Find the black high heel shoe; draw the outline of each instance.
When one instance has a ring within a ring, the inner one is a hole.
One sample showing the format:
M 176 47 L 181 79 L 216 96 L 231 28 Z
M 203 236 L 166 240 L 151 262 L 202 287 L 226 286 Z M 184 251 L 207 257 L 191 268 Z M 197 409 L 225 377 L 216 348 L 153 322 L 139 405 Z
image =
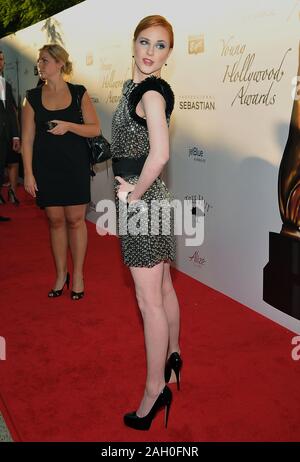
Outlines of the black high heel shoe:
M 9 188 L 8 191 L 8 201 L 9 201 L 15 205 L 17 206 L 20 205 L 20 202 L 16 196 L 14 190 L 11 188 Z
M 136 412 L 129 413 L 124 416 L 124 422 L 126 426 L 133 428 L 137 430 L 149 430 L 152 421 L 160 408 L 165 407 L 165 427 L 167 428 L 169 413 L 172 400 L 172 392 L 166 385 L 157 398 L 148 414 L 146 416 L 142 417 L 137 416 Z
M 66 285 L 68 290 L 69 288 L 70 280 L 70 276 L 69 272 L 67 272 L 66 279 L 64 284 L 62 288 L 57 290 L 52 289 L 48 294 L 49 299 L 50 298 L 53 298 L 58 297 L 62 295 L 65 284 Z
M 177 389 L 180 390 L 180 381 L 179 374 L 183 363 L 179 353 L 175 352 L 173 352 L 168 359 L 166 363 L 165 370 L 165 382 L 168 383 L 171 377 L 172 369 L 174 372 L 176 377 L 177 385 Z
M 78 300 L 82 299 L 84 295 L 84 291 L 78 292 L 76 292 L 72 290 L 70 296 L 72 300 Z
M 80 292 L 71 291 L 71 295 L 70 296 L 72 300 L 78 300 L 82 299 L 84 295 L 84 291 Z

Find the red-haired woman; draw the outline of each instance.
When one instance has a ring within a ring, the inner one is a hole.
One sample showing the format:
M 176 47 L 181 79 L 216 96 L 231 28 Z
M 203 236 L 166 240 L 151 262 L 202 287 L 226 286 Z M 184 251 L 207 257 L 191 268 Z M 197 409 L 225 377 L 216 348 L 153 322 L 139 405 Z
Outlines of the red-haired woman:
M 122 97 L 113 117 L 112 148 L 113 166 L 117 199 L 117 215 L 124 263 L 129 267 L 134 281 L 137 301 L 143 318 L 147 363 L 147 375 L 144 395 L 137 410 L 124 416 L 124 421 L 127 426 L 141 430 L 148 430 L 154 417 L 159 409 L 164 407 L 166 411 L 166 426 L 173 393 L 165 383 L 173 380 L 172 374 L 176 373 L 177 385 L 179 389 L 179 373 L 182 363 L 179 346 L 179 306 L 170 273 L 170 261 L 175 260 L 175 245 L 171 207 L 171 197 L 164 183 L 159 176 L 169 159 L 169 120 L 174 104 L 174 96 L 169 84 L 160 78 L 161 70 L 173 50 L 173 28 L 163 16 L 154 15 L 142 19 L 135 30 L 133 42 L 134 58 L 133 79 L 125 82 Z M 124 207 L 129 207 L 126 216 L 126 233 L 122 222 Z M 151 205 L 160 200 L 164 205 L 160 211 Z M 170 222 L 169 232 L 162 226 Z M 141 227 L 135 225 L 137 217 Z

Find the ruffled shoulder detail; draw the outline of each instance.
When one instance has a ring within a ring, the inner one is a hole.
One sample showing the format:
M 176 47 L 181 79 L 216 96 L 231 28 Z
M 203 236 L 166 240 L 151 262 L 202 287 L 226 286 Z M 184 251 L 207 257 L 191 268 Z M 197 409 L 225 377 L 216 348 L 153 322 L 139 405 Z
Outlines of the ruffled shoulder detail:
M 136 114 L 136 108 L 143 95 L 148 91 L 156 91 L 161 94 L 164 98 L 166 102 L 166 117 L 168 121 L 173 110 L 175 101 L 174 94 L 169 84 L 164 80 L 154 76 L 152 76 L 147 78 L 140 83 L 134 88 L 129 96 L 128 101 L 128 107 L 130 115 L 134 120 L 143 125 L 146 126 L 146 119 L 142 118 Z

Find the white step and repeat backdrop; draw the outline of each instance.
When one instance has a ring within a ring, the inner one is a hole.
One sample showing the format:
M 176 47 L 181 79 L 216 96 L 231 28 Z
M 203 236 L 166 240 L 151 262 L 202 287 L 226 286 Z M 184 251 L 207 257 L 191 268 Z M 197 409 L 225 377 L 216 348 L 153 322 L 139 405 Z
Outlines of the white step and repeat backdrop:
M 131 78 L 132 54 L 131 46 L 133 30 L 140 19 L 149 14 L 165 15 L 175 27 L 175 47 L 167 67 L 163 69 L 163 76 L 171 85 L 177 99 L 171 123 L 171 158 L 164 176 L 175 198 L 188 201 L 192 209 L 195 200 L 203 198 L 205 206 L 205 236 L 202 246 L 190 247 L 185 246 L 185 236 L 178 236 L 178 253 L 176 268 L 296 332 L 300 332 L 300 322 L 271 307 L 262 300 L 263 282 L 263 268 L 268 260 L 268 231 L 280 232 L 281 224 L 277 200 L 278 170 L 288 133 L 292 104 L 293 78 L 297 72 L 299 49 L 300 3 L 296 0 L 249 0 L 241 2 L 237 0 L 188 0 L 178 3 L 171 0 L 138 0 L 106 2 L 99 0 L 88 0 L 55 16 L 1 40 L 0 45 L 6 53 L 6 77 L 12 83 L 17 99 L 21 102 L 27 89 L 35 86 L 37 79 L 34 69 L 38 49 L 45 43 L 55 41 L 67 47 L 74 65 L 73 83 L 85 83 L 101 118 L 104 134 L 110 139 L 112 114 L 118 101 L 124 80 Z M 103 165 L 92 183 L 92 201 L 88 217 L 95 223 L 99 215 L 94 208 L 100 199 L 112 198 L 112 172 Z M 201 304 L 201 289 L 198 297 Z

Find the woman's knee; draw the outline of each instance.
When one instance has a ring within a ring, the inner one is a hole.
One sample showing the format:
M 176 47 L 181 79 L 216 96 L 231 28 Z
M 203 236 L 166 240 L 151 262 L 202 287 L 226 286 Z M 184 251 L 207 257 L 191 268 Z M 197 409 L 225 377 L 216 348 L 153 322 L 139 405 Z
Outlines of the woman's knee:
M 66 218 L 67 226 L 70 229 L 77 229 L 84 225 L 84 217 L 80 216 L 70 216 Z
M 136 288 L 136 296 L 139 308 L 143 316 L 147 313 L 154 312 L 159 309 L 162 308 L 162 294 L 158 293 L 153 293 L 148 290 L 145 290 Z
M 49 224 L 52 229 L 58 229 L 64 227 L 65 227 L 65 219 L 63 215 L 55 216 L 48 215 L 48 220 Z

